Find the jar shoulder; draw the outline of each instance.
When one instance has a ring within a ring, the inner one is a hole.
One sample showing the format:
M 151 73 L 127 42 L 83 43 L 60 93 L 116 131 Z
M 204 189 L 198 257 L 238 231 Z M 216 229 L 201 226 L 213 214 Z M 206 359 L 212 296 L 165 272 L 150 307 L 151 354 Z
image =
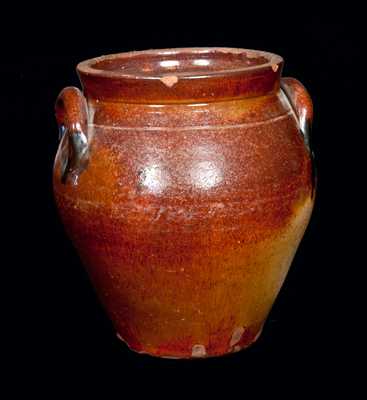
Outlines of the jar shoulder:
M 300 190 L 309 190 L 312 185 L 312 168 L 310 156 L 293 116 L 288 113 L 265 121 L 245 124 L 222 125 L 195 127 L 151 127 L 91 126 L 88 133 L 90 146 L 88 166 L 80 177 L 77 188 L 69 188 L 59 180 L 62 159 L 59 155 L 56 160 L 54 177 L 56 190 L 61 193 L 70 191 L 74 195 L 87 199 L 99 196 L 103 202 L 107 192 L 114 193 L 117 202 L 149 196 L 159 201 L 164 198 L 174 202 L 198 199 L 205 201 L 227 201 L 266 197 L 285 196 Z
M 157 104 L 141 104 L 97 101 L 93 100 L 88 101 L 89 115 L 89 121 L 92 126 L 131 128 L 135 127 L 148 129 L 153 127 L 170 128 L 212 127 L 234 125 L 242 125 L 265 122 L 283 116 L 291 111 L 290 104 L 285 100 L 281 90 L 267 95 L 259 97 L 201 103 Z

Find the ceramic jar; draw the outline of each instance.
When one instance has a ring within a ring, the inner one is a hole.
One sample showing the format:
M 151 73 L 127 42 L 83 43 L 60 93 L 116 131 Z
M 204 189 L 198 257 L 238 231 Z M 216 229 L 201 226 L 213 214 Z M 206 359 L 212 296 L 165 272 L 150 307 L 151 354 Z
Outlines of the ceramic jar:
M 312 103 L 304 87 L 294 78 L 281 78 L 283 62 L 281 56 L 261 51 L 226 48 L 187 48 L 122 53 L 105 56 L 81 62 L 77 67 L 83 90 L 72 87 L 64 88 L 56 102 L 56 115 L 60 130 L 60 144 L 54 167 L 54 194 L 63 223 L 120 338 L 134 351 L 163 357 L 194 358 L 224 355 L 247 347 L 256 340 L 280 289 L 310 218 L 314 201 L 314 176 L 309 141 L 309 130 L 312 119 Z

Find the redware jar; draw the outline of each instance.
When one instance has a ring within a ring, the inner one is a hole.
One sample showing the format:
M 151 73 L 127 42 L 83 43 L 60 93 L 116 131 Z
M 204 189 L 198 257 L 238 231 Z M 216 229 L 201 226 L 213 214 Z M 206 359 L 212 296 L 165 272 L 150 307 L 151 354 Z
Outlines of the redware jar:
M 294 78 L 281 78 L 283 59 L 278 55 L 259 51 L 227 48 L 188 48 L 134 52 L 105 56 L 81 62 L 77 67 L 84 93 L 73 87 L 64 88 L 57 99 L 56 110 L 61 140 L 54 167 L 54 192 L 61 218 L 116 329 L 117 335 L 135 351 L 163 357 L 194 358 L 223 355 L 245 348 L 256 340 L 283 282 L 310 218 L 314 201 L 314 179 L 308 132 L 312 118 L 312 103 L 304 87 Z

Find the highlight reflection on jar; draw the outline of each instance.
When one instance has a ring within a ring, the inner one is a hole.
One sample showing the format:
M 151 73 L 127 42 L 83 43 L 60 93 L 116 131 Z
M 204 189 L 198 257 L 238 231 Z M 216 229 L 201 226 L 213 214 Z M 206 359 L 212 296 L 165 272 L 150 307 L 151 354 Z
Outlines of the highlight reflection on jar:
M 168 183 L 168 178 L 167 174 L 163 170 L 161 164 L 156 163 L 152 163 L 144 167 L 139 173 L 139 185 L 147 190 L 153 194 L 159 194 L 163 192 L 166 187 Z
M 193 166 L 190 172 L 191 181 L 194 186 L 201 189 L 209 189 L 214 187 L 218 185 L 223 179 L 222 172 L 221 168 L 213 161 L 202 161 L 193 165 Z

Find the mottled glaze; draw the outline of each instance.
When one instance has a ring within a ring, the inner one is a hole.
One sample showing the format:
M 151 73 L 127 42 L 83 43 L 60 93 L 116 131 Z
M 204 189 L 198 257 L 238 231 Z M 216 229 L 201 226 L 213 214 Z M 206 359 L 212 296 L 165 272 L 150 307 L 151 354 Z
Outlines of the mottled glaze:
M 312 118 L 312 103 L 305 89 L 294 79 L 285 80 L 280 90 L 282 58 L 269 53 L 241 49 L 200 48 L 161 50 L 125 53 L 88 60 L 77 65 L 87 103 L 78 88 L 67 88 L 60 94 L 56 106 L 58 123 L 65 126 L 54 169 L 54 191 L 61 218 L 121 339 L 136 351 L 158 356 L 180 358 L 197 358 L 222 355 L 245 348 L 256 340 L 279 291 L 309 220 L 314 202 L 312 162 L 306 138 Z M 300 114 L 307 123 L 301 126 Z

